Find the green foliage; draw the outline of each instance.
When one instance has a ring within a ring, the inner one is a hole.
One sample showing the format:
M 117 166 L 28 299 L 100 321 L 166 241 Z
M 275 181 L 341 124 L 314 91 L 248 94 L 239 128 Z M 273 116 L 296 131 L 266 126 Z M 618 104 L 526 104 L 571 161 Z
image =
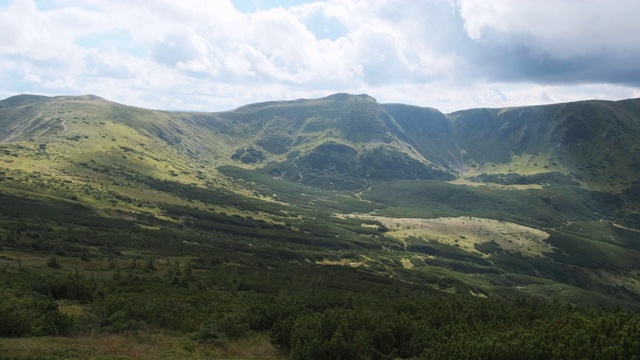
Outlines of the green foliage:
M 269 195 L 276 194 L 278 199 L 295 206 L 307 209 L 311 209 L 316 213 L 324 209 L 328 209 L 345 212 L 366 212 L 374 210 L 376 207 L 372 204 L 347 195 L 317 188 L 284 179 L 277 179 L 270 176 L 259 171 L 248 170 L 232 166 L 221 166 L 217 170 L 228 176 L 251 182 L 252 188 L 260 194 Z M 309 196 L 314 199 L 310 202 Z
M 35 292 L 45 295 L 49 295 L 55 299 L 59 299 L 76 300 L 85 303 L 89 302 L 93 299 L 94 291 L 94 286 L 89 280 L 84 277 L 76 275 L 68 275 L 66 276 L 62 276 L 50 277 L 46 280 L 39 277 L 39 276 L 35 278 L 40 280 L 33 283 L 32 288 Z
M 249 325 L 247 321 L 235 313 L 223 314 L 220 319 L 212 319 L 209 323 L 205 324 L 200 332 L 198 332 L 196 336 L 198 341 L 217 345 L 221 345 L 230 340 L 236 340 L 245 337 L 249 331 Z
M 23 292 L 16 289 L 12 289 L 0 288 L 0 329 L 0 337 L 16 337 L 29 335 L 36 336 L 50 335 L 53 336 L 62 336 L 69 335 L 73 327 L 73 323 L 72 319 L 58 311 L 57 306 L 52 298 L 28 292 Z
M 407 243 L 406 248 L 409 251 L 457 260 L 472 262 L 481 265 L 490 265 L 490 262 L 481 257 L 459 249 L 458 247 L 451 245 L 439 243 L 438 241 L 431 240 L 427 242 L 410 238 Z
M 395 182 L 373 186 L 362 195 L 367 199 L 385 204 L 394 207 L 383 211 L 395 215 L 413 217 L 464 216 L 472 216 L 510 221 L 537 226 L 546 226 L 560 224 L 557 212 L 543 202 L 537 194 L 529 192 L 513 190 L 501 190 L 489 188 L 477 188 L 450 184 L 437 181 L 399 181 Z
M 144 267 L 144 270 L 147 272 L 155 271 L 157 270 L 156 267 L 154 263 L 154 259 L 151 257 L 147 257 Z
M 450 180 L 455 179 L 453 175 L 440 169 L 427 165 L 397 150 L 384 147 L 377 147 L 360 153 L 350 146 L 342 144 L 327 142 L 316 147 L 306 154 L 290 158 L 283 162 L 266 166 L 263 170 L 269 174 L 322 189 L 353 190 L 360 189 L 373 182 L 377 182 L 398 179 L 431 179 Z
M 256 139 L 256 144 L 265 150 L 273 154 L 284 154 L 288 152 L 294 139 L 289 135 L 285 133 L 279 133 L 274 131 L 272 132 L 268 132 L 261 134 L 261 136 L 257 141 Z
M 605 358 L 609 354 L 614 353 L 626 358 L 636 353 L 639 318 L 637 314 L 600 311 L 588 309 L 571 308 L 524 299 L 511 301 L 495 300 L 482 300 L 459 297 L 446 300 L 411 296 L 393 300 L 375 300 L 361 303 L 353 308 L 334 308 L 315 313 L 311 312 L 283 319 L 276 323 L 272 330 L 272 341 L 278 346 L 290 349 L 290 359 L 326 359 L 359 358 L 382 359 L 419 357 L 452 359 L 469 358 L 519 358 L 528 359 L 551 358 Z
M 551 184 L 558 185 L 571 185 L 576 186 L 580 184 L 570 176 L 559 172 L 546 172 L 530 175 L 521 175 L 516 173 L 498 174 L 488 174 L 484 173 L 472 178 L 473 181 L 489 183 L 494 183 L 508 185 L 544 184 L 545 185 Z
M 597 220 L 604 216 L 615 218 L 623 203 L 620 197 L 611 193 L 585 190 L 574 186 L 547 186 L 540 190 L 505 190 L 457 185 L 434 181 L 399 181 L 396 182 L 372 186 L 363 196 L 367 199 L 375 201 L 394 207 L 383 211 L 392 215 L 419 217 L 458 216 L 473 216 L 514 222 L 537 227 L 554 227 L 561 226 L 565 220 Z
M 426 179 L 452 180 L 456 177 L 448 172 L 442 170 L 430 165 L 427 165 L 399 151 L 382 147 L 378 147 L 364 153 L 360 158 L 361 166 L 367 178 L 377 181 Z
M 588 267 L 619 268 L 636 268 L 638 263 L 640 252 L 633 250 L 620 248 L 607 243 L 595 241 L 578 235 L 557 231 L 550 231 L 551 235 L 548 240 L 550 244 L 556 246 L 558 250 L 548 256 L 558 261 L 571 264 Z
M 196 333 L 193 337 L 193 339 L 200 343 L 211 344 L 211 345 L 223 347 L 226 346 L 228 340 L 226 337 L 224 332 L 219 329 L 218 324 L 214 322 L 211 322 L 204 325 L 201 330 Z
M 474 248 L 479 251 L 486 254 L 491 254 L 496 253 L 502 251 L 502 248 L 494 241 L 489 241 L 491 242 L 477 243 L 474 246 Z
M 63 201 L 47 199 L 48 200 L 35 200 L 23 197 L 0 194 L 0 214 L 14 218 L 32 219 L 58 221 L 63 223 L 100 228 L 116 229 L 120 228 L 131 229 L 133 224 L 117 219 L 101 217 L 92 209 L 86 206 L 76 204 Z M 24 227 L 29 226 L 34 226 L 37 224 L 32 222 L 23 224 Z M 17 240 L 15 234 L 12 237 L 12 241 Z
M 90 260 L 90 255 L 88 251 L 87 250 L 83 250 L 81 254 L 80 259 L 83 261 L 89 262 Z
M 52 268 L 57 269 L 61 268 L 57 260 L 57 257 L 54 255 L 52 255 L 47 262 L 47 266 Z
M 253 164 L 261 162 L 265 160 L 266 158 L 263 153 L 259 150 L 253 147 L 250 147 L 245 149 L 238 149 L 231 157 L 231 159 L 242 162 L 248 164 Z
M 211 189 L 193 186 L 171 181 L 160 181 L 150 178 L 145 178 L 146 185 L 153 189 L 177 195 L 185 199 L 201 201 L 208 204 L 228 206 L 249 211 L 263 211 L 269 213 L 276 213 L 287 209 L 283 206 L 278 204 L 268 203 L 255 199 L 239 195 L 223 189 Z M 173 208 L 173 205 L 166 204 L 169 209 Z

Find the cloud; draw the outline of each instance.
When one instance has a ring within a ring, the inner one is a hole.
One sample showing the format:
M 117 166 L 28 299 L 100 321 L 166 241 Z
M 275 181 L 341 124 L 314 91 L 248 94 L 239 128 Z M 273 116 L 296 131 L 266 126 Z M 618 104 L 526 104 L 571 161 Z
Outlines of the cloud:
M 636 20 L 640 12 L 640 4 L 633 1 L 619 1 L 614 3 L 602 0 L 576 1 L 532 0 L 520 0 L 516 3 L 508 0 L 481 1 L 476 0 L 459 0 L 460 13 L 465 21 L 465 29 L 470 37 L 476 40 L 490 39 L 493 31 L 503 34 L 523 34 L 530 46 L 550 52 L 561 58 L 567 58 L 601 52 L 603 50 L 639 53 L 634 37 L 629 35 L 639 32 L 640 25 Z
M 39 83 L 41 82 L 41 78 L 38 75 L 34 74 L 27 74 L 23 79 L 24 82 L 33 83 Z
M 401 102 L 438 107 L 446 111 L 475 106 L 508 106 L 593 97 L 616 98 L 637 96 L 640 83 L 640 48 L 635 43 L 635 34 L 640 33 L 640 6 L 633 2 L 522 0 L 516 2 L 505 0 L 389 0 L 263 1 L 239 9 L 237 1 L 167 0 L 61 0 L 42 3 L 31 0 L 13 0 L 7 5 L 0 5 L 0 78 L 5 86 L 0 96 L 26 92 L 54 95 L 92 93 L 117 101 L 140 106 L 205 110 L 222 110 L 257 101 L 317 97 L 337 92 L 368 93 L 384 102 Z
M 487 1 L 459 0 L 458 5 L 467 35 L 478 44 L 472 54 L 475 62 L 481 65 L 475 70 L 479 73 L 485 73 L 487 77 L 504 81 L 533 81 L 541 83 L 607 83 L 640 86 L 640 48 L 635 43 L 634 34 L 640 33 L 640 23 L 636 20 L 640 15 L 640 3 L 632 1 L 613 2 L 600 0 L 578 1 L 522 0 L 516 3 L 505 0 Z

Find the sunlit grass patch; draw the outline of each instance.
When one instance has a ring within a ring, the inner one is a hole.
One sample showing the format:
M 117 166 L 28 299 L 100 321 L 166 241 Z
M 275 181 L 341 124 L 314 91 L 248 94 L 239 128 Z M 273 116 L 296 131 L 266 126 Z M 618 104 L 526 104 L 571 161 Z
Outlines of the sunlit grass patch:
M 385 235 L 404 241 L 410 238 L 433 240 L 446 244 L 457 246 L 466 251 L 481 254 L 475 246 L 494 241 L 503 251 L 519 252 L 530 256 L 540 256 L 547 252 L 552 251 L 554 247 L 544 241 L 550 236 L 544 231 L 513 223 L 498 220 L 469 217 L 445 217 L 432 219 L 410 218 L 398 218 L 364 215 L 352 215 L 378 221 L 385 225 L 389 230 Z

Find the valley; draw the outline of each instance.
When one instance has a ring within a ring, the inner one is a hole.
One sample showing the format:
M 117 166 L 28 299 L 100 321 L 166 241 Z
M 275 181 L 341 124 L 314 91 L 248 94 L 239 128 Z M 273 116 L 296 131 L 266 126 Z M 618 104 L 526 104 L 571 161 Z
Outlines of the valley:
M 368 353 L 367 358 L 460 358 L 464 351 L 509 357 L 555 336 L 557 343 L 539 348 L 538 358 L 548 358 L 560 343 L 567 352 L 554 356 L 606 357 L 605 342 L 615 351 L 640 352 L 633 335 L 640 332 L 640 100 L 594 101 L 504 109 L 473 109 L 444 114 L 435 109 L 399 104 L 381 104 L 369 95 L 334 94 L 325 98 L 252 104 L 222 113 L 170 112 L 125 106 L 92 95 L 52 97 L 21 95 L 0 101 L 0 266 L 1 302 L 0 351 L 21 358 L 108 358 L 326 358 Z M 41 352 L 28 353 L 29 343 L 45 336 L 55 336 L 55 351 L 40 343 Z M 90 339 L 91 348 L 68 344 L 67 337 Z M 121 353 L 95 338 L 122 344 L 113 347 L 144 349 Z M 498 347 L 494 344 L 513 330 L 516 335 Z M 631 335 L 620 338 L 608 335 L 614 328 Z M 489 327 L 502 330 L 483 336 Z M 592 333 L 575 333 L 586 326 Z M 123 337 L 134 334 L 129 346 Z

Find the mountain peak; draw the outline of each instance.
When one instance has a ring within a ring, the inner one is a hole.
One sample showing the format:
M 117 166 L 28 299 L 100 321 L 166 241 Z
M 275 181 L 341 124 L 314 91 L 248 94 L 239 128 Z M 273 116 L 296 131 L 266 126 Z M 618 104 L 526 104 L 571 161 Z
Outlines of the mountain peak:
M 358 100 L 364 101 L 377 102 L 377 100 L 373 97 L 367 94 L 359 94 L 359 95 L 344 93 L 335 93 L 324 98 L 336 101 Z
M 90 94 L 84 94 L 86 95 L 68 96 L 58 96 L 55 98 L 60 99 L 67 100 L 86 101 L 109 101 L 99 96 L 98 96 Z

